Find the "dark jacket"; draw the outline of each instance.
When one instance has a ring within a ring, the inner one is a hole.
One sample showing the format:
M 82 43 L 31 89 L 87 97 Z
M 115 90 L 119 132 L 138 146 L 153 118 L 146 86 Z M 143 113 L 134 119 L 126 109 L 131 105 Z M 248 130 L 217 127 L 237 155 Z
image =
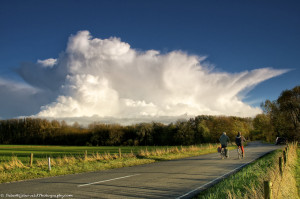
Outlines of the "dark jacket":
M 222 134 L 219 140 L 222 146 L 227 146 L 227 143 L 231 141 L 230 140 L 228 136 L 224 134 Z
M 236 136 L 236 140 L 235 141 L 237 146 L 243 146 L 243 145 L 246 140 L 243 136 Z

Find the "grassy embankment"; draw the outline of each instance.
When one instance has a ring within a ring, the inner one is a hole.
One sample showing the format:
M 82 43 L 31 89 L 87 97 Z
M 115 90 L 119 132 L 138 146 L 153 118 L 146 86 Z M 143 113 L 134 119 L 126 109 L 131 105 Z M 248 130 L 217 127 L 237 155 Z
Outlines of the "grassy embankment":
M 150 163 L 159 161 L 183 158 L 216 152 L 217 144 L 208 144 L 199 146 L 175 147 L 95 147 L 73 147 L 51 146 L 33 146 L 11 145 L 0 145 L 0 182 L 10 182 L 29 179 L 53 176 L 70 174 L 93 171 L 110 169 L 138 165 Z M 30 167 L 30 153 L 34 153 L 34 160 L 32 165 Z M 51 171 L 48 171 L 48 157 L 51 157 Z M 234 148 L 234 145 L 229 148 Z
M 287 157 L 287 161 L 285 165 L 283 162 L 283 170 L 282 175 L 279 168 L 279 157 L 283 157 L 283 150 L 281 149 L 275 151 L 258 160 L 247 166 L 240 171 L 198 195 L 196 198 L 201 199 L 206 199 L 225 198 L 236 199 L 245 198 L 258 199 L 264 198 L 264 181 L 268 181 L 272 182 L 273 186 L 272 193 L 273 199 L 286 198 L 286 199 L 291 198 L 299 198 L 298 194 L 300 182 L 300 162 L 297 156 L 297 144 L 290 144 L 288 148 Z M 298 150 L 298 155 L 300 155 L 299 148 Z M 298 192 L 297 189 L 297 182 L 298 184 Z
M 300 198 L 300 149 L 298 146 L 297 151 L 297 156 L 298 154 L 297 162 L 295 170 L 295 176 L 297 185 L 298 195 Z

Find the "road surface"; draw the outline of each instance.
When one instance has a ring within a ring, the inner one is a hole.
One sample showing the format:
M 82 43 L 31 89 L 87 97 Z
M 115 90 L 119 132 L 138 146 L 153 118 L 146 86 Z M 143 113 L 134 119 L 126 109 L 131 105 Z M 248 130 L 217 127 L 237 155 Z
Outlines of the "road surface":
M 207 187 L 210 186 L 226 176 L 265 154 L 279 148 L 279 146 L 264 144 L 257 142 L 252 142 L 245 148 L 246 158 L 242 160 L 238 160 L 236 150 L 230 152 L 230 159 L 221 160 L 218 153 L 204 155 L 176 160 L 166 161 L 132 167 L 70 175 L 54 177 L 18 182 L 0 184 L 0 198 L 78 198 L 82 199 L 87 198 L 147 198 L 151 199 L 158 198 L 190 198 Z

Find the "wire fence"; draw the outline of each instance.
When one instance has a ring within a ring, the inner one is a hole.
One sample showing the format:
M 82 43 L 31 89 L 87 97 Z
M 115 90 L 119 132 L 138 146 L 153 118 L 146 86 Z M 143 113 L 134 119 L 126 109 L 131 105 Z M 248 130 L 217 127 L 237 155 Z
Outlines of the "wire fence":
M 272 175 L 270 173 L 270 179 L 264 181 L 264 199 L 271 199 L 284 198 L 284 196 L 289 195 L 289 193 L 285 193 L 283 192 L 288 192 L 290 191 L 286 185 L 290 183 L 291 179 L 288 175 L 291 171 L 294 159 L 297 154 L 296 151 L 298 144 L 299 143 L 295 142 L 289 144 L 285 147 L 282 149 L 282 153 L 279 155 L 278 159 L 279 160 L 274 163 L 278 164 L 275 168 Z M 292 195 L 291 192 L 290 195 Z

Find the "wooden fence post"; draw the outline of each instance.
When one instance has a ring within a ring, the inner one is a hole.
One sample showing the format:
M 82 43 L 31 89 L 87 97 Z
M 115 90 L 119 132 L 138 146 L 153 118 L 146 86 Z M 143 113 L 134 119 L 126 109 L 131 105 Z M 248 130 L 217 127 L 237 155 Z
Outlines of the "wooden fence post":
M 121 158 L 122 157 L 121 148 L 119 148 L 119 157 Z
M 283 174 L 283 170 L 282 157 L 279 157 L 279 166 L 280 174 L 282 175 Z
M 48 170 L 51 171 L 51 160 L 49 156 L 48 159 Z
M 87 160 L 87 150 L 85 150 L 84 159 L 85 160 Z
M 285 150 L 283 152 L 283 157 L 284 163 L 286 166 L 287 160 L 287 154 Z
M 272 199 L 272 183 L 269 181 L 264 181 L 264 199 Z
M 30 156 L 30 167 L 32 167 L 33 163 L 33 153 L 31 153 Z

